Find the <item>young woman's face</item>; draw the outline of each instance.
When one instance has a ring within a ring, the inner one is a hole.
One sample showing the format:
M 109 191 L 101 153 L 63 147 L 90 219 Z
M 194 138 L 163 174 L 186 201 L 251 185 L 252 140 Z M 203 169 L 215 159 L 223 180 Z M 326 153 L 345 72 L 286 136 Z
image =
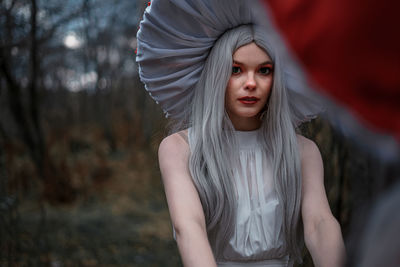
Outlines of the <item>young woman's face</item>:
M 273 65 L 272 61 L 266 52 L 254 43 L 250 43 L 237 49 L 233 55 L 233 62 L 232 73 L 227 86 L 225 96 L 225 108 L 236 130 L 253 130 L 259 128 L 261 124 L 260 115 L 266 105 L 268 98 L 270 94 L 273 82 Z

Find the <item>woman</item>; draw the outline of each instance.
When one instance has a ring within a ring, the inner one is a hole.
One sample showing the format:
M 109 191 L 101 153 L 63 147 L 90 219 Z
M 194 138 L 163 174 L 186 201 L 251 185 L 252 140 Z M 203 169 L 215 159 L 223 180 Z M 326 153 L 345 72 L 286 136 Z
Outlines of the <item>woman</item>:
M 320 154 L 314 142 L 295 134 L 295 121 L 297 117 L 287 98 L 285 80 L 279 58 L 261 29 L 253 25 L 240 25 L 227 31 L 217 38 L 206 60 L 199 79 L 195 85 L 194 94 L 180 122 L 189 129 L 180 131 L 165 138 L 159 147 L 159 161 L 170 213 L 180 253 L 185 266 L 287 266 L 295 261 L 301 262 L 302 234 L 316 266 L 341 266 L 344 248 L 339 225 L 331 214 L 323 185 L 323 168 Z

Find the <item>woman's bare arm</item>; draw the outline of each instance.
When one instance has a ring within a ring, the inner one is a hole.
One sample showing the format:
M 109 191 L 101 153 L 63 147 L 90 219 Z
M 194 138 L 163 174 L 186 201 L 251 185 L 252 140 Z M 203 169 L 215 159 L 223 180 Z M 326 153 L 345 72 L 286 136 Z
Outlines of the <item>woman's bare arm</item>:
M 171 219 L 176 232 L 176 239 L 184 266 L 189 267 L 202 266 L 200 267 L 217 266 L 207 237 L 204 214 L 200 200 L 196 189 L 191 178 L 188 167 L 189 151 L 188 145 L 179 134 L 173 134 L 162 141 L 159 148 L 159 163 L 163 181 Z
M 344 265 L 345 250 L 340 225 L 334 217 L 331 212 L 325 191 L 323 177 L 323 165 L 320 153 L 314 142 L 299 135 L 298 139 L 301 156 L 302 176 L 302 216 L 304 227 L 304 235 L 306 245 L 313 259 L 315 267 L 338 267 Z

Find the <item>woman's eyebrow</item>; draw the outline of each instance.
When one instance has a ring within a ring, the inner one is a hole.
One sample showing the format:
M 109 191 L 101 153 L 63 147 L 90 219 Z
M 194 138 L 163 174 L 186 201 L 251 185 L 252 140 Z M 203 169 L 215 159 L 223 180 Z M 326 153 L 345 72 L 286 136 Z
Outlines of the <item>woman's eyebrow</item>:
M 274 64 L 270 61 L 265 61 L 267 62 L 264 62 L 258 65 L 270 65 Z
M 263 62 L 257 65 L 270 65 L 274 64 L 270 61 L 266 61 L 264 62 Z M 243 65 L 245 64 L 236 60 L 233 60 L 233 63 L 239 65 Z

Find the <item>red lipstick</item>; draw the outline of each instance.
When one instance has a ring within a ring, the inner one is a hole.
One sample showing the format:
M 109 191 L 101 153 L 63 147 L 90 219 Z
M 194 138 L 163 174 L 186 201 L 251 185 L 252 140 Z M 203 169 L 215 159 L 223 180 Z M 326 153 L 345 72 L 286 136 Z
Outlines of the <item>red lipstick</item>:
M 248 105 L 257 103 L 260 99 L 256 97 L 252 96 L 247 96 L 239 98 L 238 99 L 242 104 L 244 104 Z

